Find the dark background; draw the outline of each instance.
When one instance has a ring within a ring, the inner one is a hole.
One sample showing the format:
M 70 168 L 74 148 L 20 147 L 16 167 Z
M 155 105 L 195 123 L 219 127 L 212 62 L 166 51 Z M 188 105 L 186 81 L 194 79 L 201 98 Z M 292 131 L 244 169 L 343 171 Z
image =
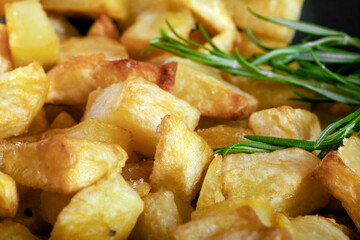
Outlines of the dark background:
M 360 37 L 360 0 L 305 0 L 305 1 L 302 13 L 301 20 L 312 22 L 317 24 L 348 33 L 351 37 Z M 303 34 L 297 33 L 294 38 L 294 42 L 298 42 L 304 35 Z

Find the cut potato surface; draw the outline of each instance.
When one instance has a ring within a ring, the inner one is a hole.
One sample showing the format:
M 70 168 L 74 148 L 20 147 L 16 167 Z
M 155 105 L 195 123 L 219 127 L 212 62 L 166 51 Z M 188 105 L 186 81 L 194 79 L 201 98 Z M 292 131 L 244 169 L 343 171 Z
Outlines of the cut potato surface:
M 26 132 L 32 121 L 43 106 L 48 91 L 49 83 L 42 67 L 36 62 L 25 67 L 19 68 L 0 76 L 0 138 L 4 138 L 19 135 Z

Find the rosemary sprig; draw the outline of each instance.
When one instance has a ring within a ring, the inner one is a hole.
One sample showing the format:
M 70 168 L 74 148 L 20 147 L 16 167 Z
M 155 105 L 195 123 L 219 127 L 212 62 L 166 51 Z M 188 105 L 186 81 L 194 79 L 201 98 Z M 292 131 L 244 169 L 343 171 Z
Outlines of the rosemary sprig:
M 328 152 L 339 147 L 345 137 L 354 132 L 359 131 L 360 127 L 360 108 L 358 110 L 339 120 L 334 122 L 322 131 L 317 140 L 303 140 L 280 138 L 264 136 L 260 136 L 246 135 L 245 138 L 253 141 L 244 141 L 235 143 L 227 147 L 214 149 L 214 153 L 220 153 L 224 158 L 229 153 L 244 153 L 269 152 L 281 149 L 294 147 L 301 148 L 308 151 L 321 150 L 321 151 L 318 155 L 319 158 L 323 158 Z
M 360 105 L 360 98 L 358 91 L 360 88 L 360 76 L 351 72 L 346 75 L 340 75 L 339 73 L 333 72 L 327 64 L 336 64 L 338 69 L 344 68 L 344 65 L 360 63 L 360 54 L 347 51 L 335 48 L 341 46 L 347 46 L 360 47 L 360 39 L 351 37 L 345 33 L 318 26 L 314 24 L 293 21 L 275 18 L 265 18 L 253 12 L 252 13 L 266 20 L 281 24 L 312 35 L 320 36 L 321 38 L 282 48 L 271 49 L 261 45 L 260 41 L 256 39 L 249 28 L 247 30 L 249 35 L 256 44 L 270 51 L 264 54 L 260 54 L 248 59 L 243 58 L 237 51 L 227 54 L 223 52 L 212 42 L 210 37 L 200 25 L 199 27 L 204 36 L 210 44 L 211 48 L 205 47 L 197 43 L 179 36 L 168 21 L 167 23 L 170 29 L 179 40 L 172 39 L 163 29 L 161 32 L 161 37 L 150 41 L 150 45 L 154 48 L 159 48 L 180 56 L 191 59 L 234 75 L 246 77 L 254 79 L 279 82 L 306 89 L 321 95 L 320 99 L 300 95 L 298 100 L 305 101 L 318 101 L 337 102 L 355 105 Z M 299 61 L 301 65 L 300 69 L 291 69 L 287 65 L 294 61 Z M 204 50 L 208 53 L 197 51 L 189 46 L 193 46 Z M 260 65 L 268 65 L 272 70 L 263 69 Z
M 172 32 L 179 40 L 172 39 L 165 31 L 161 30 L 161 37 L 150 41 L 151 48 L 159 48 L 177 55 L 202 63 L 233 75 L 246 77 L 254 79 L 279 82 L 306 89 L 319 94 L 321 97 L 312 97 L 306 96 L 294 90 L 295 94 L 299 97 L 293 100 L 316 102 L 338 102 L 346 104 L 360 105 L 360 74 L 357 69 L 360 63 L 360 54 L 338 48 L 338 47 L 349 46 L 360 48 L 360 39 L 352 37 L 345 33 L 309 23 L 275 18 L 264 17 L 249 9 L 252 14 L 264 20 L 285 26 L 309 34 L 301 43 L 282 48 L 273 49 L 262 45 L 249 28 L 245 28 L 248 34 L 255 44 L 267 51 L 267 53 L 257 55 L 246 59 L 240 55 L 237 49 L 229 54 L 224 53 L 212 42 L 210 37 L 200 25 L 199 28 L 211 47 L 207 47 L 179 36 L 168 21 L 167 24 Z M 344 138 L 360 129 L 360 108 L 358 110 L 343 118 L 334 122 L 324 129 L 316 141 L 302 140 L 250 135 L 244 136 L 249 140 L 235 143 L 227 147 L 214 149 L 214 153 L 219 153 L 224 156 L 229 153 L 243 153 L 266 152 L 293 147 L 297 147 L 309 151 L 320 150 L 318 157 L 322 158 L 330 151 L 336 149 L 341 145 Z M 299 62 L 300 67 L 296 69 L 290 68 L 289 64 L 295 61 Z M 191 46 L 200 48 L 208 53 L 195 50 Z M 263 65 L 267 68 L 259 67 Z

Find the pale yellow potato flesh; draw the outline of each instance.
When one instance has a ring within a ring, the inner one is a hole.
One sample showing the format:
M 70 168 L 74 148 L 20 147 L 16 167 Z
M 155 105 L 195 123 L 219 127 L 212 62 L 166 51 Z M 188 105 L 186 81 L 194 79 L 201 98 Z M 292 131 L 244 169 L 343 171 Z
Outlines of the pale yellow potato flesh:
M 248 239 L 261 240 L 279 239 L 283 240 L 292 239 L 290 233 L 285 229 L 269 227 L 262 224 L 254 211 L 248 206 L 243 206 L 232 211 L 220 213 L 213 216 L 210 216 L 191 221 L 179 226 L 174 229 L 170 230 L 171 239 L 180 240 L 180 239 L 189 240 L 210 239 L 214 240 L 227 239 Z
M 281 107 L 268 109 L 256 112 L 251 115 L 248 119 L 248 124 L 249 128 L 253 130 L 254 134 L 260 136 L 269 136 L 281 138 L 287 138 L 305 140 L 316 140 L 319 135 L 321 131 L 320 122 L 315 114 L 303 109 L 294 109 L 288 106 L 283 106 Z
M 173 61 L 178 63 L 177 65 L 176 76 L 173 91 L 174 95 L 188 102 L 199 109 L 202 116 L 206 116 L 210 117 L 235 120 L 244 119 L 249 116 L 252 112 L 256 111 L 258 106 L 258 102 L 255 98 L 238 88 L 223 80 L 219 73 L 212 69 L 188 59 L 185 59 L 177 57 L 173 57 L 165 61 Z
M 159 30 L 164 28 L 166 32 L 172 36 L 175 36 L 170 31 L 165 22 L 165 18 L 169 21 L 178 34 L 183 37 L 188 38 L 189 34 L 195 23 L 190 11 L 186 8 L 181 8 L 173 10 L 169 10 L 162 6 L 145 10 L 139 14 L 133 24 L 125 30 L 121 37 L 121 43 L 124 44 L 131 58 L 144 60 L 159 54 L 163 52 L 158 50 L 154 50 L 150 52 L 143 54 L 142 51 L 150 47 L 149 42 L 152 39 L 160 37 Z
M 60 46 L 59 61 L 57 62 L 62 63 L 67 59 L 71 57 L 87 55 L 98 54 L 104 54 L 107 60 L 112 60 L 128 58 L 127 49 L 119 42 L 113 39 L 99 36 L 89 36 L 85 37 L 74 37 L 68 38 L 61 42 Z
M 156 85 L 141 78 L 135 78 L 129 79 L 124 82 L 114 84 L 105 89 L 92 92 L 89 97 L 83 119 L 97 119 L 105 122 L 112 123 L 130 131 L 133 135 L 134 143 L 134 150 L 148 156 L 153 156 L 155 152 L 155 147 L 156 141 L 155 136 L 156 128 L 166 114 L 173 114 L 183 121 L 192 131 L 197 125 L 200 115 L 199 111 L 195 107 L 163 90 Z
M 51 240 L 62 239 L 126 239 L 135 225 L 138 217 L 144 209 L 144 205 L 143 201 L 139 196 L 123 178 L 117 173 L 112 172 L 108 177 L 103 179 L 91 186 L 82 190 L 73 197 L 70 202 L 60 213 L 56 221 L 50 238 Z
M 242 198 L 248 198 L 253 196 L 262 195 L 266 197 L 275 211 L 282 211 L 291 216 L 297 216 L 311 213 L 326 206 L 330 195 L 321 187 L 311 175 L 313 171 L 321 161 L 313 154 L 302 149 L 294 148 L 287 149 L 274 151 L 270 153 L 236 154 L 227 155 L 222 162 L 221 174 L 222 180 L 222 193 L 229 198 L 239 197 Z
M 189 202 L 193 200 L 199 191 L 208 166 L 212 158 L 213 153 L 207 142 L 191 130 L 179 119 L 175 116 L 171 115 L 167 115 L 162 120 L 156 132 L 157 137 L 157 141 L 155 157 L 153 169 L 151 177 L 151 184 L 156 189 L 163 187 L 170 190 L 178 197 L 184 201 Z
M 275 225 L 278 227 L 284 228 L 288 230 L 296 240 L 307 240 L 311 239 L 326 240 L 348 240 L 349 238 L 342 230 L 340 226 L 333 219 L 315 215 L 310 215 L 300 216 L 295 218 L 291 218 L 282 213 L 277 212 L 275 216 Z
M 49 84 L 44 71 L 41 65 L 37 63 L 33 63 L 25 67 L 18 68 L 10 72 L 0 75 L 0 117 L 0 139 L 13 136 L 17 136 L 26 132 L 32 121 L 43 106 L 48 90 Z
M 174 199 L 174 194 L 170 191 L 161 191 L 152 193 L 143 198 L 144 204 L 144 209 L 142 213 L 139 217 L 137 223 L 131 233 L 130 238 L 133 239 L 169 239 L 168 228 L 173 228 L 179 225 L 183 222 Z
M 94 183 L 111 171 L 115 170 L 120 171 L 127 159 L 127 154 L 119 145 L 92 141 L 69 137 L 64 135 L 55 135 L 55 136 L 31 143 L 20 143 L 12 146 L 3 152 L 3 160 L 6 171 L 16 181 L 23 185 L 42 189 L 46 191 L 56 192 L 68 194 L 77 192 L 82 189 Z
M 39 62 L 44 68 L 48 68 L 55 64 L 59 57 L 59 47 L 60 43 L 55 31 L 41 5 L 38 1 L 22 1 L 20 2 L 14 2 L 5 5 L 5 11 L 7 28 L 9 33 L 9 43 L 14 62 L 16 66 L 25 66 L 35 61 Z
M 12 218 L 15 216 L 18 208 L 19 200 L 16 183 L 10 176 L 2 172 L 0 172 L 0 217 L 3 218 L 8 218 L 6 217 Z

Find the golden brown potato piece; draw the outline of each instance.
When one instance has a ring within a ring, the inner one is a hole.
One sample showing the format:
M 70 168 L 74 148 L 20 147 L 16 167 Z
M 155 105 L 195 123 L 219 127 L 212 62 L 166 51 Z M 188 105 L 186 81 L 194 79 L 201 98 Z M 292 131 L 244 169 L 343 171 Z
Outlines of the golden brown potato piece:
M 70 15 L 77 16 L 85 16 L 96 17 L 104 13 L 108 14 L 111 17 L 118 20 L 126 19 L 128 13 L 127 8 L 128 1 L 124 0 L 111 1 L 105 0 L 79 0 L 75 1 L 69 0 L 64 0 L 60 1 L 54 0 L 42 0 L 41 2 L 46 10 L 51 10 Z
M 84 189 L 75 195 L 67 206 L 63 209 L 58 217 L 53 229 L 50 239 L 54 240 L 59 239 L 126 239 L 135 225 L 138 217 L 144 209 L 144 203 L 138 195 L 126 182 L 118 173 L 112 173 L 109 177 L 101 180 L 94 185 Z
M 253 197 L 248 199 L 237 198 L 233 198 L 222 201 L 206 207 L 197 208 L 191 215 L 191 218 L 194 220 L 223 213 L 224 212 L 228 212 L 236 209 L 240 207 L 248 205 L 254 210 L 261 221 L 264 225 L 269 226 L 273 226 L 274 216 L 274 211 L 267 200 L 262 195 L 257 197 Z
M 158 191 L 160 192 L 151 193 L 144 198 L 143 197 L 144 205 L 144 210 L 140 216 L 130 236 L 130 239 L 148 239 L 150 240 L 165 239 L 163 240 L 170 239 L 167 229 L 175 227 L 179 225 L 183 222 L 180 215 L 176 204 L 174 198 L 174 194 L 170 191 Z
M 241 239 L 268 240 L 272 239 L 287 240 L 293 239 L 290 234 L 286 229 L 268 227 L 262 224 L 253 210 L 248 206 L 243 206 L 232 211 L 218 214 L 204 218 L 194 220 L 170 230 L 171 239 L 178 240 L 183 239 L 189 240 L 210 239 L 214 240 L 227 239 Z
M 36 61 L 38 62 L 46 68 L 52 66 L 57 60 L 59 56 L 59 39 L 46 14 L 41 5 L 38 1 L 22 1 L 11 3 L 5 5 L 6 24 L 9 35 L 9 39 L 10 47 L 13 59 L 16 66 L 24 66 Z
M 163 119 L 157 130 L 157 141 L 154 165 L 151 177 L 151 183 L 157 190 L 161 187 L 171 190 L 174 194 L 185 202 L 189 202 L 194 199 L 196 195 L 200 190 L 201 184 L 213 155 L 212 149 L 209 146 L 203 139 L 194 132 L 187 128 L 185 124 L 175 116 L 171 115 L 167 115 Z
M 92 119 L 88 119 L 70 128 L 62 129 L 54 129 L 46 132 L 40 137 L 43 139 L 53 136 L 57 134 L 63 134 L 67 136 L 86 140 L 116 144 L 120 145 L 130 156 L 132 153 L 132 136 L 130 132 L 113 124 L 106 123 L 101 121 Z
M 281 107 L 268 109 L 256 112 L 251 115 L 248 120 L 248 127 L 254 131 L 255 135 L 262 136 L 270 136 L 275 137 L 296 139 L 305 140 L 316 140 L 321 131 L 320 123 L 316 115 L 307 110 L 299 109 L 294 109 L 288 106 L 283 106 Z
M 191 129 L 195 128 L 199 119 L 200 114 L 198 110 L 186 102 L 175 97 L 169 93 L 161 89 L 156 85 L 141 78 L 135 78 L 120 83 L 114 84 L 109 87 L 102 90 L 92 92 L 89 96 L 84 119 L 96 119 L 115 124 L 125 129 L 130 130 L 134 138 L 134 150 L 149 156 L 153 156 L 155 152 L 155 133 L 157 125 L 161 123 L 161 118 L 168 114 L 172 114 L 180 118 Z
M 237 27 L 244 29 L 248 25 L 254 33 L 258 35 L 269 37 L 282 41 L 286 42 L 290 42 L 295 30 L 265 21 L 254 16 L 249 12 L 248 7 L 262 16 L 282 18 L 293 20 L 298 20 L 300 16 L 301 11 L 304 0 L 232 0 L 224 1 L 227 6 L 230 13 L 231 13 Z
M 11 177 L 6 174 L 2 172 L 0 172 L 0 217 L 3 218 L 9 217 L 12 218 L 14 217 L 17 211 L 18 207 L 19 198 L 18 196 L 16 183 Z
M 70 37 L 80 36 L 81 35 L 78 29 L 73 26 L 67 19 L 65 16 L 51 12 L 50 13 L 48 12 L 47 14 L 50 22 L 54 29 L 57 35 L 60 40 L 63 40 Z
M 293 91 L 294 87 L 283 83 L 274 82 L 259 80 L 252 79 L 241 77 L 235 77 L 228 74 L 223 74 L 225 80 L 236 86 L 242 90 L 250 94 L 256 98 L 259 102 L 259 110 L 264 109 L 283 106 L 283 105 L 287 105 L 294 108 L 311 109 L 311 103 L 301 101 L 289 100 L 289 98 L 299 98 Z M 295 88 L 299 92 L 307 96 L 315 96 L 312 92 L 304 90 L 305 89 Z
M 44 103 L 48 90 L 49 83 L 47 79 L 44 71 L 40 64 L 34 63 L 25 67 L 19 68 L 0 76 L 0 139 L 12 136 L 16 136 L 26 132 L 31 123 L 42 107 Z
M 140 77 L 157 84 L 161 88 L 167 91 L 172 92 L 176 74 L 177 63 L 173 62 L 167 63 L 160 66 L 157 66 L 147 62 L 138 61 L 130 59 L 121 59 L 123 60 L 107 61 L 102 61 L 99 65 L 95 67 L 92 73 L 92 77 L 96 80 L 97 85 L 103 88 L 110 86 L 112 84 L 121 82 L 126 80 L 130 78 L 135 78 Z
M 246 128 L 233 126 L 230 126 L 222 124 L 214 127 L 206 128 L 197 130 L 197 134 L 203 138 L 210 146 L 212 148 L 221 148 L 240 141 L 244 141 L 246 140 L 245 135 L 252 135 L 254 134 L 252 130 Z
M 51 124 L 49 128 L 52 129 L 60 129 L 69 128 L 75 126 L 77 123 L 70 114 L 65 111 L 59 113 L 55 118 Z
M 13 221 L 9 219 L 6 219 L 0 222 L 0 239 L 4 239 L 25 240 L 40 240 L 36 236 L 31 233 L 26 227 L 19 223 Z
M 2 24 L 0 24 L 0 74 L 10 71 L 14 68 L 13 62 L 10 50 L 8 35 L 7 28 L 6 30 L 6 25 Z
M 223 80 L 221 76 L 212 69 L 188 59 L 185 59 L 177 57 L 173 57 L 167 60 L 174 61 L 178 63 L 175 80 L 173 94 L 195 106 L 201 111 L 202 116 L 230 119 L 236 120 L 248 117 L 251 113 L 257 109 L 258 102 L 255 98 Z
M 97 36 L 88 36 L 86 37 L 72 37 L 65 40 L 61 42 L 60 48 L 60 52 L 59 61 L 60 63 L 71 57 L 79 56 L 83 55 L 104 54 L 106 59 L 109 60 L 121 59 L 128 58 L 128 54 L 126 48 L 122 44 L 115 40 L 110 38 L 106 38 Z
M 40 214 L 43 219 L 52 225 L 54 225 L 59 214 L 66 205 L 68 205 L 73 195 L 63 194 L 59 193 L 42 191 L 40 194 Z
M 348 240 L 349 238 L 342 230 L 340 226 L 333 219 L 327 218 L 321 216 L 313 215 L 301 216 L 294 218 L 287 217 L 285 214 L 278 212 L 276 214 L 276 221 L 275 225 L 278 227 L 284 228 L 288 230 L 296 240 L 307 240 L 311 239 L 324 240 Z
M 123 167 L 127 158 L 127 154 L 119 145 L 104 143 L 99 144 L 98 142 L 74 138 L 62 135 L 55 136 L 33 143 L 21 143 L 11 147 L 3 152 L 3 159 L 6 170 L 6 172 L 21 184 L 35 188 L 40 188 L 46 191 L 50 191 L 68 194 L 77 192 L 83 188 L 92 184 L 101 178 L 110 171 Z
M 89 93 L 97 88 L 97 84 L 95 80 L 91 76 L 92 71 L 99 63 L 105 59 L 105 56 L 102 54 L 94 54 L 90 55 L 85 55 L 77 56 L 69 58 L 62 63 L 56 66 L 50 70 L 47 74 L 47 76 L 50 82 L 49 92 L 46 101 L 47 103 L 62 104 L 73 105 L 82 104 L 86 104 L 88 95 Z
M 235 26 L 223 1 L 221 0 L 181 0 L 184 5 L 191 10 L 199 21 L 210 33 L 215 34 L 222 32 L 229 29 L 235 29 Z
M 97 20 L 92 25 L 87 33 L 87 36 L 98 36 L 111 38 L 117 40 L 119 39 L 120 35 L 120 34 L 115 24 L 110 17 L 106 14 L 101 14 Z
M 185 8 L 181 8 L 171 11 L 160 5 L 159 7 L 146 10 L 142 12 L 138 15 L 134 24 L 127 28 L 121 37 L 121 41 L 125 46 L 128 51 L 131 58 L 137 59 L 147 59 L 161 53 L 161 51 L 157 50 L 142 54 L 142 51 L 150 48 L 149 41 L 160 36 L 160 29 L 163 29 L 172 36 L 169 29 L 166 24 L 165 19 L 167 19 L 178 34 L 188 39 L 189 34 L 195 23 L 193 18 L 189 10 Z
M 335 151 L 330 152 L 322 161 L 320 165 L 315 170 L 313 175 L 320 184 L 336 198 L 341 201 L 341 203 L 359 230 L 360 228 L 360 211 L 358 207 L 360 200 L 360 192 L 359 188 L 360 184 L 358 155 L 358 151 L 360 144 L 359 136 L 352 136 L 345 144 L 344 148 L 339 150 L 339 152 Z
M 298 148 L 288 148 L 290 149 L 279 150 L 269 153 L 239 154 L 231 154 L 226 156 L 222 163 L 222 193 L 229 198 L 237 197 L 246 198 L 259 195 L 263 195 L 270 201 L 270 205 L 277 211 L 282 211 L 291 216 L 297 216 L 311 213 L 327 205 L 329 196 L 311 175 L 313 171 L 320 161 L 314 154 Z
M 211 162 L 208 168 L 203 182 L 202 185 L 196 207 L 197 209 L 212 205 L 218 202 L 225 200 L 225 196 L 222 193 L 222 178 L 221 174 L 222 164 L 223 159 L 221 155 L 216 155 L 214 159 Z

